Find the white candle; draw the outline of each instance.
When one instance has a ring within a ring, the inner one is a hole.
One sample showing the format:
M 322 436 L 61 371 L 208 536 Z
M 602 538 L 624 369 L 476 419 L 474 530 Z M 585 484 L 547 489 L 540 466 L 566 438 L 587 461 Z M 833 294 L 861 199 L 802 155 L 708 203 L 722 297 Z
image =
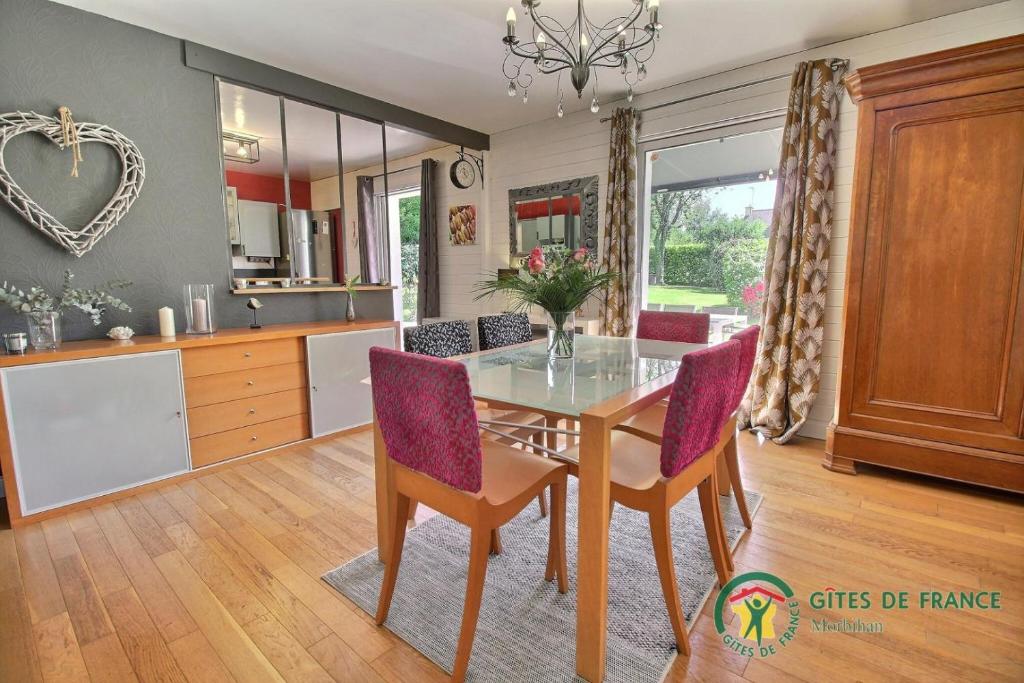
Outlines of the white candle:
M 208 332 L 209 328 L 207 310 L 207 299 L 197 298 L 192 300 L 192 306 L 193 328 L 195 332 Z
M 174 312 L 172 308 L 168 307 L 163 307 L 158 310 L 160 337 L 174 337 L 176 333 L 175 331 Z

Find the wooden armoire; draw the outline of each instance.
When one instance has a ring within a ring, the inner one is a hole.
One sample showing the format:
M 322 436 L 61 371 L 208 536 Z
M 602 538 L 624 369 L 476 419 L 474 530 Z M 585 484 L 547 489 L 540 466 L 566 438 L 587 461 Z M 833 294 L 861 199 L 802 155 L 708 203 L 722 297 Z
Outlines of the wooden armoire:
M 858 461 L 1015 491 L 1024 491 L 1024 150 L 1024 35 L 1020 35 L 859 69 L 846 77 L 846 87 L 859 108 L 843 323 L 843 347 L 834 423 L 830 426 L 824 464 L 828 469 L 852 473 Z

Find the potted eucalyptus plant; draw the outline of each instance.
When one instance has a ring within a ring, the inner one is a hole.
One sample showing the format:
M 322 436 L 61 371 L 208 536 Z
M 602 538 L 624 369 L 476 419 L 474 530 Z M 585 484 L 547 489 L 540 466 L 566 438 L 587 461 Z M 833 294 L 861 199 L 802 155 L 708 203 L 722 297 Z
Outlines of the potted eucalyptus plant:
M 125 280 L 111 280 L 104 287 L 89 289 L 72 287 L 73 273 L 65 269 L 62 291 L 56 297 L 37 285 L 26 292 L 4 281 L 0 289 L 0 304 L 6 304 L 16 311 L 26 316 L 30 342 L 35 349 L 53 349 L 59 346 L 62 338 L 61 327 L 62 312 L 74 308 L 89 315 L 94 325 L 99 325 L 107 307 L 131 312 L 130 307 L 108 290 L 128 288 L 132 283 Z
M 575 311 L 584 305 L 590 298 L 603 292 L 618 278 L 618 273 L 600 270 L 589 250 L 584 247 L 571 251 L 563 247 L 550 247 L 545 250 L 538 246 L 534 248 L 522 264 L 526 272 L 519 275 L 497 276 L 477 284 L 477 300 L 502 292 L 510 296 L 512 311 L 523 311 L 535 305 L 546 312 L 548 327 L 548 351 L 551 358 L 571 358 L 574 354 Z

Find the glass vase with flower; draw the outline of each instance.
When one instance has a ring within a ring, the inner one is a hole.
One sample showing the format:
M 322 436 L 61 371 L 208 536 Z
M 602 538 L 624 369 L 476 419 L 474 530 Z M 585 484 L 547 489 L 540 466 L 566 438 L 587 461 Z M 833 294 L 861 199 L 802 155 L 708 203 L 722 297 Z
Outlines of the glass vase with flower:
M 512 275 L 498 275 L 477 284 L 477 300 L 490 297 L 499 292 L 507 295 L 513 311 L 523 311 L 535 305 L 546 312 L 548 327 L 548 353 L 551 358 L 571 358 L 574 354 L 575 312 L 590 299 L 603 293 L 618 277 L 617 273 L 600 269 L 590 251 L 584 247 L 571 251 L 563 247 L 549 247 L 545 249 L 538 246 L 522 261 L 523 273 Z
M 101 322 L 103 313 L 109 308 L 131 311 L 129 306 L 108 291 L 130 286 L 132 282 L 121 280 L 112 280 L 102 288 L 87 289 L 71 287 L 73 272 L 65 269 L 62 289 L 59 295 L 54 296 L 39 286 L 30 288 L 27 293 L 21 289 L 4 281 L 0 288 L 0 304 L 6 304 L 15 311 L 25 315 L 31 344 L 37 350 L 55 349 L 62 343 L 62 315 L 65 310 L 75 308 L 89 315 L 94 325 L 98 326 Z

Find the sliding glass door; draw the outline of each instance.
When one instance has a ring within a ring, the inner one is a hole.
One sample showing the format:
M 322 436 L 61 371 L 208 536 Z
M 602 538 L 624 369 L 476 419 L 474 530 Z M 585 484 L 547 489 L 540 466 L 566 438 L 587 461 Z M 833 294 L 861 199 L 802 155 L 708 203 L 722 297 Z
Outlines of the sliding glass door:
M 764 290 L 763 271 L 776 185 L 775 176 L 781 142 L 781 128 L 770 129 L 690 142 L 677 140 L 646 143 L 642 150 L 644 166 L 643 245 L 641 280 L 641 305 L 648 310 L 706 312 L 712 315 L 712 341 L 722 340 L 741 328 L 758 323 Z

